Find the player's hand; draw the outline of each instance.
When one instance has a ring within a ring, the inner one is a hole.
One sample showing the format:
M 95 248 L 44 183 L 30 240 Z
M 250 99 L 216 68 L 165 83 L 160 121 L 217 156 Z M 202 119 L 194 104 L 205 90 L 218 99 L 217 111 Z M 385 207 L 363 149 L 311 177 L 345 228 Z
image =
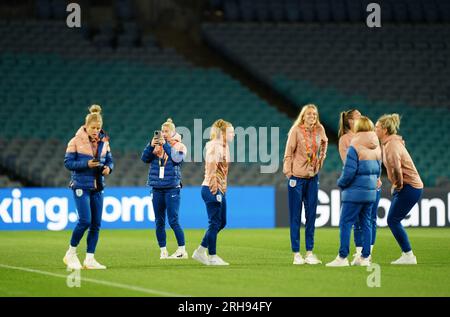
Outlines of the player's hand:
M 378 178 L 377 181 L 377 189 L 381 188 L 382 186 L 382 182 L 380 178 Z
M 211 183 L 209 187 L 210 191 L 213 195 L 217 195 L 216 194 L 218 190 L 218 187 L 217 182 L 212 182 L 214 183 Z
M 155 137 L 154 137 L 151 142 L 151 146 L 154 147 L 159 144 L 159 138 Z
M 102 172 L 102 175 L 109 175 L 111 171 L 109 167 L 107 166 L 105 166 Z
M 100 162 L 98 161 L 94 161 L 94 159 L 92 159 L 88 161 L 88 167 L 92 169 L 93 168 L 95 168 L 99 166 L 100 164 Z

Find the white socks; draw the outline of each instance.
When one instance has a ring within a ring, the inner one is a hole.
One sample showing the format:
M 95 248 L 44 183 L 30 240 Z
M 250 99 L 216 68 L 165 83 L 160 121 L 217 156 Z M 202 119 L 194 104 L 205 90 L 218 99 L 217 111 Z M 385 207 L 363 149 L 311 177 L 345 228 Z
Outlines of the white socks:
M 412 250 L 408 252 L 403 253 L 408 256 L 413 256 L 414 255 L 412 251 Z
M 94 253 L 86 253 L 86 260 L 93 260 L 94 258 Z
M 165 247 L 161 247 L 160 250 L 163 251 L 167 251 L 167 248 Z
M 201 252 L 206 252 L 207 250 L 208 249 L 200 245 L 198 248 L 198 251 Z
M 359 255 L 363 254 L 362 253 L 362 249 L 364 248 L 360 247 L 356 247 L 356 253 Z
M 182 246 L 178 246 L 178 250 L 184 252 L 185 252 L 185 246 L 184 245 Z
M 69 246 L 69 248 L 67 252 L 68 255 L 71 255 L 76 254 L 76 247 Z

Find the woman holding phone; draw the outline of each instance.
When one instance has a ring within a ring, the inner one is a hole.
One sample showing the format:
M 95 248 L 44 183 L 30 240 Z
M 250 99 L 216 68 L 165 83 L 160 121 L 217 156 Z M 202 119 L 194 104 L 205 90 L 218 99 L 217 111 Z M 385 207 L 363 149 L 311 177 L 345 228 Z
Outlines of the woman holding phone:
M 64 257 L 63 261 L 69 269 L 106 269 L 106 267 L 95 260 L 94 255 L 99 236 L 102 217 L 104 180 L 104 176 L 109 175 L 112 171 L 114 166 L 109 143 L 109 139 L 102 128 L 103 122 L 101 114 L 101 107 L 98 105 L 92 105 L 89 109 L 89 113 L 85 119 L 85 125 L 79 128 L 75 136 L 69 142 L 67 148 L 64 161 L 65 167 L 71 171 L 71 176 L 70 187 L 73 191 L 76 206 L 79 218 L 78 222 L 72 234 L 69 248 Z M 82 266 L 76 254 L 76 249 L 86 230 L 88 229 L 86 258 Z
M 181 167 L 187 151 L 186 147 L 181 141 L 181 136 L 176 132 L 174 122 L 170 118 L 162 124 L 161 131 L 155 131 L 154 137 L 144 150 L 141 157 L 142 162 L 150 164 L 147 185 L 152 188 L 152 201 L 155 214 L 156 230 L 156 234 L 160 250 L 160 259 L 188 259 L 188 254 L 185 249 L 185 240 L 184 233 L 179 223 L 180 191 L 182 186 L 181 181 Z M 170 257 L 166 245 L 166 232 L 165 230 L 166 212 L 168 220 L 170 226 L 174 232 L 178 245 L 178 249 Z

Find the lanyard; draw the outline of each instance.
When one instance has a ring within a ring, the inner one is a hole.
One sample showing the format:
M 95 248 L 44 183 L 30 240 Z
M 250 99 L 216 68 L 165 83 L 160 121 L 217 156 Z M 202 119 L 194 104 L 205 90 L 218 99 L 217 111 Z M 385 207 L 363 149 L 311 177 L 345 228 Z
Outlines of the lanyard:
M 97 149 L 96 151 L 93 143 L 90 138 L 89 141 L 93 155 L 94 158 L 97 158 L 98 152 L 98 141 L 97 144 Z
M 164 165 L 163 166 L 165 167 L 167 163 L 168 159 L 168 155 L 165 153 L 164 152 L 163 158 L 159 158 L 158 162 L 160 167 L 162 166 L 162 162 L 164 158 L 165 155 Z
M 305 126 L 301 126 L 301 130 L 303 134 L 305 141 L 305 145 L 308 163 L 311 163 L 311 161 L 315 161 L 317 153 L 318 134 L 317 136 L 316 134 L 316 128 L 314 127 L 313 131 L 309 133 L 309 138 L 308 138 Z M 309 139 L 312 139 L 312 143 L 311 148 L 308 143 Z

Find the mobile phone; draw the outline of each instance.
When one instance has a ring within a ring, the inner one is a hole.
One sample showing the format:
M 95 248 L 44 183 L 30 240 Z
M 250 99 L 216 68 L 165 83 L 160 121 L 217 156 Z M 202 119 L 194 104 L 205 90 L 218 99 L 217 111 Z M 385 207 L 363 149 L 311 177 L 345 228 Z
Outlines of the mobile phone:
M 95 158 L 91 161 L 94 162 L 98 162 L 100 161 L 96 158 Z
M 157 138 L 160 138 L 161 132 L 159 130 L 155 130 L 154 132 L 154 136 Z

